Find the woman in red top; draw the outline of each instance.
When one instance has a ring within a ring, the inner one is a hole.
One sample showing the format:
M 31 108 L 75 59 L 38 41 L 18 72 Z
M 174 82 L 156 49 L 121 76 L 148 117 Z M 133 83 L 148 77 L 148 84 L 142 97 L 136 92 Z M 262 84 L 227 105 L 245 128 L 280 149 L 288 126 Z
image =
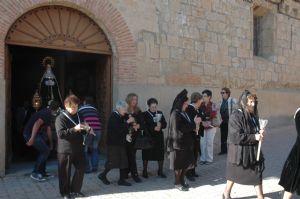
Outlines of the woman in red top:
M 200 141 L 201 153 L 200 160 L 200 164 L 211 164 L 213 161 L 213 145 L 214 139 L 216 132 L 216 128 L 218 125 L 216 104 L 211 101 L 212 96 L 212 92 L 209 90 L 205 90 L 202 92 L 203 100 L 204 101 L 200 107 L 200 112 L 203 114 L 202 119 L 202 124 L 204 128 L 203 136 Z

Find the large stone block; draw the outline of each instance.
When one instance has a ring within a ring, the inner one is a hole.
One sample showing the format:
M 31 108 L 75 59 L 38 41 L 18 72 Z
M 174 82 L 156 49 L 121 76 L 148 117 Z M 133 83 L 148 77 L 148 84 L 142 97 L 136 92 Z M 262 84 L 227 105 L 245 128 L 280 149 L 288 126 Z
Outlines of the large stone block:
M 240 48 L 238 48 L 237 51 L 237 56 L 241 58 L 249 58 L 250 56 L 250 52 L 251 51 Z
M 160 49 L 160 59 L 165 59 L 170 57 L 169 48 L 168 46 L 162 46 L 161 44 Z
M 204 65 L 202 64 L 197 64 L 193 63 L 192 66 L 192 73 L 196 75 L 198 74 L 202 75 L 200 74 L 204 74 Z
M 170 47 L 170 57 L 173 59 L 182 60 L 183 58 L 183 49 L 181 48 L 174 47 Z
M 210 76 L 211 77 L 215 77 L 216 73 L 216 66 L 214 65 L 208 64 L 204 64 L 204 75 Z
M 179 46 L 179 38 L 176 36 L 171 35 L 167 35 L 167 40 L 168 46 L 177 47 Z
M 205 52 L 210 52 L 217 53 L 218 51 L 218 44 L 213 43 L 209 42 L 205 42 Z
M 197 52 L 195 50 L 191 49 L 192 50 L 188 49 L 185 49 L 184 52 L 184 59 L 191 62 L 197 62 L 198 56 L 197 57 Z

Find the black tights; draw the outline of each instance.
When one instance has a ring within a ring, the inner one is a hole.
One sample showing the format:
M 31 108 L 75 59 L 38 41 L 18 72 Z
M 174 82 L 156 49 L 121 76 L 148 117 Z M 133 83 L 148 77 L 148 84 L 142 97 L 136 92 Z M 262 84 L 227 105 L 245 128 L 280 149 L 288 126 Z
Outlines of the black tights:
M 162 173 L 163 169 L 163 160 L 159 160 L 161 161 L 158 161 L 158 169 L 159 167 L 158 172 L 161 173 Z M 146 171 L 147 171 L 148 164 L 148 160 L 143 160 L 143 170 Z
M 181 169 L 179 170 L 175 170 L 175 185 L 179 185 L 179 184 L 183 185 L 185 184 L 185 180 L 184 178 L 186 174 L 186 172 L 189 170 L 185 169 Z

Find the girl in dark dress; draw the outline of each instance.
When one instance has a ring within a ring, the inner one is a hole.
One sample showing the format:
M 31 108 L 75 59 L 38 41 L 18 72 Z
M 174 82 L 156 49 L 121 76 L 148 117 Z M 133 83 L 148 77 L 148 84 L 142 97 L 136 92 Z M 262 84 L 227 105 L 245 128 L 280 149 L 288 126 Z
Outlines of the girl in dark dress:
M 97 176 L 106 185 L 110 184 L 106 176 L 109 171 L 114 168 L 120 168 L 120 176 L 118 184 L 124 186 L 128 186 L 132 185 L 124 180 L 128 166 L 128 161 L 126 151 L 126 138 L 128 131 L 130 123 L 134 121 L 133 117 L 126 120 L 124 117 L 127 111 L 128 107 L 127 103 L 124 101 L 118 101 L 116 105 L 116 109 L 111 115 L 108 122 L 107 133 L 107 148 L 108 146 L 107 155 L 107 160 L 105 166 L 105 170 Z
M 239 101 L 239 108 L 232 113 L 229 122 L 228 147 L 227 168 L 226 172 L 227 176 L 227 182 L 225 190 L 223 194 L 223 199 L 230 198 L 230 194 L 234 183 L 244 184 L 249 185 L 254 185 L 256 190 L 258 199 L 263 199 L 262 178 L 262 173 L 264 169 L 264 159 L 262 154 L 260 154 L 260 160 L 258 161 L 256 160 L 258 148 L 259 141 L 263 138 L 264 130 L 260 130 L 258 117 L 257 110 L 257 100 L 256 95 L 251 94 L 247 89 L 242 94 Z
M 129 93 L 126 98 L 126 101 L 128 105 L 128 114 L 125 116 L 127 119 L 132 117 L 134 118 L 134 122 L 130 123 L 130 125 L 128 133 L 130 135 L 131 139 L 127 140 L 126 146 L 127 150 L 128 164 L 128 173 L 130 172 L 132 177 L 135 182 L 139 183 L 142 181 L 141 180 L 138 175 L 136 161 L 136 153 L 137 149 L 135 147 L 136 137 L 137 139 L 138 134 L 141 134 L 141 132 L 144 128 L 144 123 L 143 114 L 139 107 L 138 106 L 138 96 L 134 93 Z
M 143 168 L 143 176 L 144 178 L 148 178 L 147 167 L 149 159 L 151 161 L 158 161 L 159 170 L 158 171 L 158 175 L 163 178 L 167 178 L 163 172 L 164 150 L 164 135 L 162 129 L 166 128 L 167 124 L 162 112 L 161 111 L 157 111 L 157 107 L 158 101 L 154 98 L 150 98 L 147 102 L 149 109 L 143 113 L 145 122 L 145 126 L 146 132 L 150 134 L 153 143 L 153 147 L 149 149 L 146 149 L 142 150 Z
M 294 117 L 297 133 L 298 135 L 295 143 L 283 167 L 279 184 L 284 187 L 284 194 L 283 199 L 291 199 L 294 192 L 296 192 L 299 196 L 300 194 L 300 108 L 298 108 L 296 112 Z
M 169 155 L 170 161 L 170 168 L 175 171 L 175 187 L 181 191 L 189 191 L 189 185 L 186 183 L 184 178 L 187 171 L 194 167 L 194 136 L 197 131 L 196 127 L 196 123 L 200 123 L 201 119 L 199 118 L 195 118 L 191 119 L 185 111 L 188 105 L 187 91 L 185 89 L 180 93 L 178 94 L 173 103 L 171 111 L 169 127 L 168 131 L 167 144 L 167 151 Z

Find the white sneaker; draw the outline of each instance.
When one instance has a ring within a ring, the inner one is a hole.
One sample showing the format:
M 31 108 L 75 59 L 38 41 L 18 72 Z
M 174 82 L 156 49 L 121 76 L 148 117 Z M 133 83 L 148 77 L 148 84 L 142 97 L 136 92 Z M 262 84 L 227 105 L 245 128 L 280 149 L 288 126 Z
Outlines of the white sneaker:
M 37 173 L 33 173 L 29 176 L 34 180 L 39 182 L 43 182 L 46 181 L 46 177 L 45 179 L 41 174 Z

